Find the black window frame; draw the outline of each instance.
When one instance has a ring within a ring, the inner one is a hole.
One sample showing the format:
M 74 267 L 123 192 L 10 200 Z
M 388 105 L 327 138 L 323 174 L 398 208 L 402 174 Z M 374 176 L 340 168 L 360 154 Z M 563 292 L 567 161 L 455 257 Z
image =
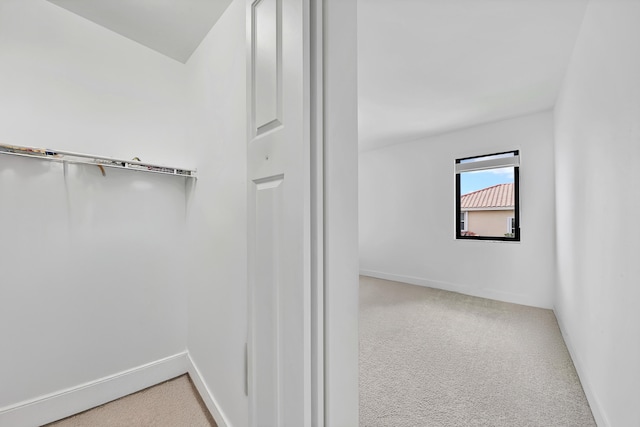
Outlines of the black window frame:
M 460 177 L 461 173 L 455 172 L 456 214 L 455 212 L 456 224 L 456 240 L 477 240 L 494 241 L 517 242 L 521 241 L 520 223 L 519 182 L 519 166 L 512 166 L 514 169 L 514 203 L 515 233 L 514 237 L 498 236 L 474 236 L 462 235 L 461 224 L 461 181 Z M 489 154 L 484 154 L 457 159 L 455 161 L 456 165 L 466 160 L 506 154 L 512 154 L 515 156 L 520 156 L 520 150 L 512 150 L 508 151 Z M 467 229 L 469 228 L 467 223 Z

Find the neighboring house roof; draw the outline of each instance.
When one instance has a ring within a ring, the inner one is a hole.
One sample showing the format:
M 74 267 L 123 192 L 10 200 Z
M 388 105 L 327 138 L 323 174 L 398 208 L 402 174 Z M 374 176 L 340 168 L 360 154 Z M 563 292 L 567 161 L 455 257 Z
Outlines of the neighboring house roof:
M 501 184 L 489 187 L 466 194 L 461 196 L 461 208 L 466 210 L 469 209 L 495 209 L 514 208 L 514 183 L 508 184 Z

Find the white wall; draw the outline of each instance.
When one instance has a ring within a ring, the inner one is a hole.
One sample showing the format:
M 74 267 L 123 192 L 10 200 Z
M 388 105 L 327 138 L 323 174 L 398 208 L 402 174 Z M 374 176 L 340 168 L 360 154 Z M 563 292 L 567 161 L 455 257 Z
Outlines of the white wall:
M 248 425 L 248 402 L 244 392 L 244 353 L 247 330 L 247 269 L 246 248 L 247 244 L 246 179 L 246 62 L 245 1 L 235 0 L 229 7 L 187 63 L 189 100 L 190 104 L 189 145 L 196 156 L 199 178 L 190 208 L 189 231 L 189 244 L 191 251 L 189 282 L 189 330 L 188 345 L 190 354 L 227 421 L 234 426 Z
M 635 0 L 592 0 L 587 10 L 582 28 L 556 109 L 556 154 L 558 254 L 558 283 L 555 310 L 595 416 L 600 426 L 640 426 L 640 309 L 640 279 L 640 234 L 636 219 L 640 206 L 637 188 L 640 178 L 637 161 L 640 156 L 640 44 L 640 2 Z
M 0 335 L 4 344 L 0 357 L 0 409 L 95 380 L 184 351 L 186 347 L 187 299 L 182 289 L 183 264 L 181 258 L 185 225 L 184 179 L 108 169 L 104 178 L 96 167 L 70 166 L 66 185 L 61 165 L 43 161 L 0 156 Z M 182 165 L 187 157 L 183 153 L 184 136 L 184 66 L 42 0 L 1 0 L 0 5 L 0 142 L 70 150 Z
M 360 267 L 362 274 L 461 292 L 467 294 L 540 307 L 551 308 L 553 304 L 555 275 L 554 250 L 555 235 L 554 220 L 553 117 L 550 111 L 456 131 L 412 142 L 360 153 L 359 177 Z M 454 163 L 456 158 L 506 151 L 520 149 L 521 243 L 455 240 L 455 186 Z
M 0 5 L 0 62 L 0 112 L 2 120 L 0 139 L 4 143 L 45 145 L 59 149 L 93 151 L 99 154 L 128 158 L 137 156 L 147 161 L 182 164 L 189 157 L 178 148 L 184 141 L 184 125 L 182 107 L 184 66 L 179 63 L 43 0 L 1 0 Z

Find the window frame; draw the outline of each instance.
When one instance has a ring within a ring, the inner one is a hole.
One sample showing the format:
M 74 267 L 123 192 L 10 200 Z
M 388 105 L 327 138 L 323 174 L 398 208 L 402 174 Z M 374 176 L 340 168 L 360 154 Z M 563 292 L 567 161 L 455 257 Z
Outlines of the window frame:
M 456 195 L 455 207 L 456 231 L 455 236 L 456 240 L 476 240 L 510 242 L 521 242 L 520 221 L 520 208 L 519 185 L 519 166 L 520 150 L 510 150 L 508 151 L 500 152 L 489 154 L 484 154 L 455 159 L 455 197 Z M 485 170 L 497 169 L 503 167 L 514 167 L 514 206 L 515 230 L 514 237 L 498 236 L 475 236 L 463 235 L 463 232 L 468 232 L 468 222 L 465 222 L 467 230 L 461 230 L 461 183 L 460 174 L 467 171 L 457 172 L 457 165 L 466 160 L 492 156 L 504 155 L 502 154 L 511 154 L 518 157 L 518 165 L 508 166 L 496 166 Z

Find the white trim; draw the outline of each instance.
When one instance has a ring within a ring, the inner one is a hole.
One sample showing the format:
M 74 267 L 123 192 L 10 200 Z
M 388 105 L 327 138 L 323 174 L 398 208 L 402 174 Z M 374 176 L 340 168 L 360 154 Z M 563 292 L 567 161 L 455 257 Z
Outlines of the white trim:
M 523 305 L 541 308 L 550 309 L 551 305 L 545 305 L 535 298 L 520 294 L 510 293 L 498 290 L 484 288 L 480 289 L 462 284 L 457 284 L 436 280 L 427 279 L 410 276 L 401 275 L 361 269 L 360 275 L 387 280 L 455 292 L 467 295 Z
M 324 61 L 323 18 L 324 0 L 312 0 L 309 5 L 310 43 L 309 55 L 310 59 L 310 91 L 311 179 L 311 199 L 310 203 L 311 225 L 311 251 L 310 334 L 311 344 L 310 348 L 311 426 L 325 426 L 325 384 L 324 353 L 325 349 L 324 334 L 324 297 L 325 293 L 324 280 L 324 72 L 323 67 Z
M 105 377 L 9 406 L 0 409 L 0 426 L 25 427 L 46 424 L 81 412 L 136 392 L 146 388 L 187 373 L 188 353 L 186 351 Z
M 217 400 L 205 382 L 197 366 L 189 354 L 187 354 L 187 359 L 188 373 L 193 383 L 209 411 L 213 417 L 218 427 L 232 427 L 232 425 L 222 410 Z
M 358 361 L 358 204 L 357 56 L 353 53 L 357 51 L 357 0 L 323 0 L 323 41 L 324 61 L 323 65 L 324 123 L 324 324 L 325 427 L 357 426 L 359 418 Z
M 598 427 L 608 427 L 611 425 L 603 409 L 599 399 L 592 385 L 588 380 L 582 359 L 578 355 L 575 349 L 564 325 L 555 307 L 553 309 L 558 325 L 567 348 L 574 365 L 594 418 Z
M 461 211 L 461 216 L 464 218 L 461 218 L 462 222 L 464 223 L 464 227 L 461 227 L 461 232 L 467 232 L 468 230 L 468 211 Z

